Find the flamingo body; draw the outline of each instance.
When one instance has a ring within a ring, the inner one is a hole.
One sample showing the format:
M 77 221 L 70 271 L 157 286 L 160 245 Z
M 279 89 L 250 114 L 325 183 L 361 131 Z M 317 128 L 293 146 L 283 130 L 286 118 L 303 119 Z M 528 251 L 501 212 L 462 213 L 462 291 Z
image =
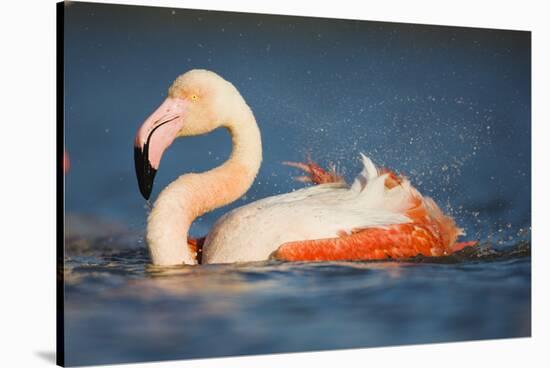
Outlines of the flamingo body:
M 359 260 L 412 257 L 418 254 L 437 256 L 451 253 L 456 239 L 461 232 L 450 217 L 445 216 L 431 199 L 422 197 L 409 181 L 383 169 L 377 169 L 368 157 L 362 156 L 364 168 L 351 187 L 342 182 L 323 184 L 260 200 L 234 210 L 222 217 L 215 225 L 205 240 L 202 259 L 204 263 L 220 263 L 264 260 L 270 257 L 292 261 Z

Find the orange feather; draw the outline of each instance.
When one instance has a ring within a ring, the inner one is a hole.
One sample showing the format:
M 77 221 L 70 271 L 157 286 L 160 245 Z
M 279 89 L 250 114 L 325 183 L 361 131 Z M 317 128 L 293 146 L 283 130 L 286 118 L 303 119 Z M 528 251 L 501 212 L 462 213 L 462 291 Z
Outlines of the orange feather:
M 469 246 L 474 246 L 477 242 L 456 243 L 457 238 L 462 232 L 451 217 L 445 215 L 433 200 L 423 197 L 415 189 L 411 188 L 410 204 L 405 214 L 412 222 L 392 225 L 383 227 L 360 229 L 354 231 L 350 234 L 343 232 L 336 238 L 291 242 L 281 245 L 273 255 L 277 259 L 291 261 L 360 260 L 400 259 L 413 257 L 417 255 L 432 256 L 440 256 L 449 254 Z M 385 174 L 389 174 L 385 182 L 386 188 L 391 189 L 403 182 L 404 178 L 385 168 L 380 170 Z

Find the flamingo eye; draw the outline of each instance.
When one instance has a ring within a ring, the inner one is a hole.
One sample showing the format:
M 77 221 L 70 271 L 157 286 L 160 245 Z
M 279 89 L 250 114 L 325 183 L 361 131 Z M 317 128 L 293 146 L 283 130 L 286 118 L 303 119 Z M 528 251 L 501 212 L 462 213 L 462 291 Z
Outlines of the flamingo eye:
M 194 95 L 191 95 L 191 99 L 194 103 L 195 102 L 198 100 L 198 96 L 196 94 L 192 94 Z

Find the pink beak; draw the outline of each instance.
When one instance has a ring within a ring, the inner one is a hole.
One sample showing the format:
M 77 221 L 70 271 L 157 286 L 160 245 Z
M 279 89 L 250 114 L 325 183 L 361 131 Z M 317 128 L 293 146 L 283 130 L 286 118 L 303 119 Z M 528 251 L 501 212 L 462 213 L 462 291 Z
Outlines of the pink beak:
M 166 148 L 172 143 L 183 126 L 184 116 L 187 104 L 187 101 L 182 99 L 169 97 L 148 117 L 139 129 L 136 135 L 134 145 L 134 156 L 136 173 L 140 190 L 145 199 L 149 199 L 152 189 L 155 175 L 158 169 L 162 155 Z

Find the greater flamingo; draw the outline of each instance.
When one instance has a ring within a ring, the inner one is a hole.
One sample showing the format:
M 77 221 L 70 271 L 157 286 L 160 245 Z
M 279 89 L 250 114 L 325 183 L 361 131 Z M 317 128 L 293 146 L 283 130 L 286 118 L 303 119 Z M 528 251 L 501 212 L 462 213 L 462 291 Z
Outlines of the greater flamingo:
M 270 258 L 292 261 L 363 260 L 412 257 L 417 255 L 436 256 L 449 254 L 476 242 L 456 243 L 462 232 L 451 217 L 445 215 L 432 199 L 422 196 L 407 179 L 388 170 L 377 168 L 367 156 L 362 155 L 363 170 L 349 187 L 338 175 L 323 170 L 312 162 L 306 164 L 290 163 L 309 174 L 305 179 L 318 184 L 292 192 L 262 199 L 233 210 L 221 217 L 215 224 L 205 239 L 188 239 L 188 231 L 194 219 L 208 212 L 237 200 L 250 188 L 260 167 L 262 156 L 262 148 L 260 132 L 252 111 L 234 86 L 213 72 L 202 70 L 192 70 L 178 77 L 170 87 L 167 98 L 140 127 L 135 138 L 135 162 L 140 191 L 147 200 L 150 196 L 154 177 L 165 149 L 178 137 L 206 134 L 220 127 L 226 128 L 232 137 L 233 149 L 229 159 L 223 165 L 203 173 L 191 173 L 180 176 L 161 192 L 148 218 L 146 238 L 153 264 L 164 265 L 258 261 Z

